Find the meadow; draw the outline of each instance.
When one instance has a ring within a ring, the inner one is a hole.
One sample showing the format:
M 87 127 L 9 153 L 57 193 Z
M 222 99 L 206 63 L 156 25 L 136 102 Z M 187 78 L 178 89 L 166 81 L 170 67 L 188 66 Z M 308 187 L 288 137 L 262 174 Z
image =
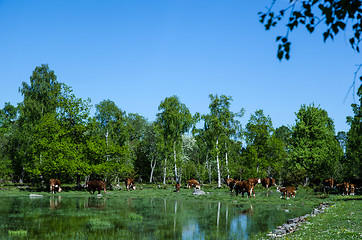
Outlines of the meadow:
M 362 223 L 360 195 L 352 196 L 341 196 L 334 193 L 328 194 L 321 192 L 316 192 L 309 188 L 299 188 L 296 198 L 288 199 L 282 199 L 274 186 L 268 191 L 261 187 L 255 187 L 256 198 L 237 197 L 229 191 L 226 187 L 219 189 L 214 186 L 201 186 L 206 195 L 196 196 L 192 194 L 193 190 L 182 188 L 180 192 L 175 192 L 172 184 L 160 187 L 154 184 L 138 184 L 136 191 L 126 191 L 124 185 L 118 190 L 107 190 L 108 194 L 92 195 L 85 190 L 74 190 L 72 185 L 63 185 L 64 192 L 50 195 L 49 189 L 15 185 L 2 185 L 0 192 L 0 239 L 162 239 L 268 239 L 268 234 L 291 218 L 301 216 L 309 213 L 322 202 L 330 204 L 326 212 L 307 219 L 300 229 L 293 233 L 286 235 L 283 239 L 358 239 L 362 238 L 361 227 Z

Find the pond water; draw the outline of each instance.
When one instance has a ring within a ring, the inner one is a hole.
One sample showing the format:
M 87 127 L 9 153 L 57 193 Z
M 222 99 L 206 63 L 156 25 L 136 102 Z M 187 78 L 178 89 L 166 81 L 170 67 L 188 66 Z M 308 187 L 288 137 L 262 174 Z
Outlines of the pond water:
M 188 199 L 136 198 L 97 198 L 97 196 L 67 197 L 59 196 L 29 197 L 0 197 L 0 239 L 246 239 L 260 232 L 267 232 L 284 223 L 287 219 L 307 214 L 311 210 L 301 206 L 284 205 L 271 205 L 253 206 L 247 203 L 242 205 L 234 203 L 216 202 Z

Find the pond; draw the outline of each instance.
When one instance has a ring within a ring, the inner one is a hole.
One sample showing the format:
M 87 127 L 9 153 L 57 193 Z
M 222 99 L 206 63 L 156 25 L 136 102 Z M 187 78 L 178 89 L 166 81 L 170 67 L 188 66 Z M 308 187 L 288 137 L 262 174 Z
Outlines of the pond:
M 287 203 L 276 205 L 261 204 L 253 205 L 247 202 L 243 204 L 205 201 L 201 199 L 174 199 L 129 197 L 109 198 L 93 196 L 52 196 L 46 195 L 42 197 L 0 197 L 0 239 L 246 239 L 260 232 L 267 232 L 284 223 L 290 218 L 303 215 L 310 212 L 310 208 Z

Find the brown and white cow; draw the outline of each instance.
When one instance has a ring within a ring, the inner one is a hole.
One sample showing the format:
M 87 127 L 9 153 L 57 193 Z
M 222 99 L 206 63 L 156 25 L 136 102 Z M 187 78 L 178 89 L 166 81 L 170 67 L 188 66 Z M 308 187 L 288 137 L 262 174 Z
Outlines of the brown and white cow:
M 335 180 L 331 178 L 325 180 L 324 181 L 323 183 L 325 188 L 330 189 L 334 188 L 336 187 L 335 182 Z
M 175 187 L 176 190 L 174 191 L 179 192 L 180 190 L 180 185 L 178 181 L 175 186 Z
M 248 181 L 253 183 L 254 187 L 255 186 L 260 183 L 261 183 L 261 179 L 259 178 L 248 178 Z
M 131 178 L 126 178 L 125 180 L 125 184 L 128 192 L 131 188 L 132 189 L 135 190 L 136 188 L 136 186 L 133 179 Z
M 336 185 L 336 186 L 341 194 L 344 195 L 349 195 L 350 189 L 350 184 L 347 182 L 343 182 L 341 183 Z
M 252 182 L 246 181 L 235 181 L 235 190 L 236 196 L 240 193 L 242 193 L 242 197 L 243 197 L 245 192 L 247 193 L 247 197 L 251 197 L 254 191 L 253 190 L 254 187 Z M 254 197 L 255 197 L 255 193 L 254 193 Z
M 276 183 L 274 178 L 273 178 L 267 177 L 269 178 L 265 178 L 261 179 L 261 182 L 262 186 L 266 188 L 267 189 L 269 189 L 269 187 L 274 186 L 276 186 Z
M 195 187 L 196 189 L 200 189 L 200 184 L 196 181 L 198 180 L 192 179 L 190 179 L 189 181 L 188 179 L 187 188 L 191 189 L 189 188 L 193 188 Z
M 231 192 L 233 192 L 235 184 L 235 180 L 231 178 L 230 178 L 226 180 L 226 183 L 229 188 Z
M 58 179 L 50 179 L 49 181 L 50 189 L 50 193 L 51 191 L 54 195 L 56 188 L 57 190 L 57 192 L 61 192 L 62 190 L 60 186 L 61 183 L 60 182 Z
M 95 191 L 98 191 L 98 194 L 100 194 L 101 190 L 104 190 L 105 194 L 107 194 L 106 187 L 106 186 L 105 182 L 97 180 L 94 180 L 86 182 L 86 187 L 88 188 L 89 192 L 89 193 L 94 194 Z
M 278 186 L 277 191 L 281 193 L 281 197 L 280 198 L 286 197 L 288 199 L 291 197 L 295 198 L 296 190 L 296 188 L 294 187 L 283 187 L 279 188 Z
M 355 195 L 355 184 L 351 183 L 350 184 L 350 190 L 349 194 L 351 195 Z

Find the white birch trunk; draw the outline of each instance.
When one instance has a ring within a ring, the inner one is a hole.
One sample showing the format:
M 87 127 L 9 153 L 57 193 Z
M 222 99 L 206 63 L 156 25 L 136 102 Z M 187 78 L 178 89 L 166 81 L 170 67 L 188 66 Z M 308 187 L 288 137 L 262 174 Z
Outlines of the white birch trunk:
M 175 170 L 175 179 L 177 183 L 178 181 L 177 166 L 176 159 L 177 161 L 176 152 L 176 145 L 175 147 L 176 143 L 174 140 L 174 156 Z
M 158 160 L 154 159 L 156 160 L 152 160 L 151 163 L 151 170 L 150 179 L 150 183 L 152 183 L 154 168 L 155 170 L 156 162 Z
M 165 161 L 164 170 L 164 174 L 163 183 L 165 186 L 166 182 L 166 170 L 167 158 L 165 155 Z
M 217 137 L 216 144 L 216 156 L 217 166 L 218 182 L 218 188 L 222 187 L 221 186 L 221 182 L 220 167 L 219 159 L 218 146 L 218 139 Z
M 227 145 L 225 142 L 225 147 L 226 151 L 225 156 L 225 160 L 227 172 L 227 179 L 231 178 L 230 177 L 230 175 L 228 165 L 228 150 L 226 145 Z

